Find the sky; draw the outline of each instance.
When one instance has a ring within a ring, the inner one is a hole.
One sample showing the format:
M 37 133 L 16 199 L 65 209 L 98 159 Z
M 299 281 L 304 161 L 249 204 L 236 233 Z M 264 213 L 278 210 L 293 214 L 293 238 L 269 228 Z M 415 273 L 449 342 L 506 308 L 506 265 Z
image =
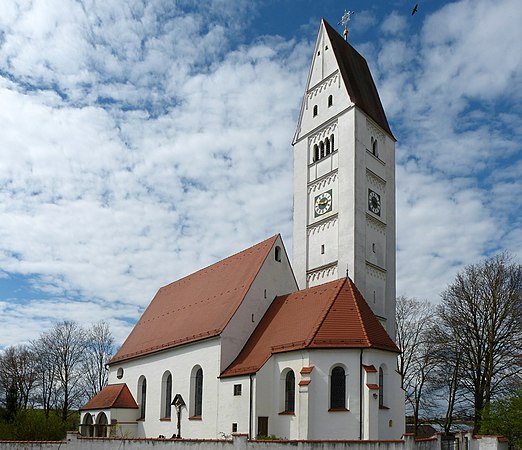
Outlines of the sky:
M 321 16 L 342 33 L 338 24 L 345 9 L 352 10 L 349 41 L 367 59 L 396 139 L 397 231 L 397 294 L 439 302 L 441 293 L 463 267 L 507 249 L 518 262 L 522 253 L 522 119 L 522 5 L 519 0 L 277 0 L 125 0 L 1 0 L 0 5 L 0 348 L 32 341 L 58 321 L 73 320 L 85 326 L 102 319 L 108 322 L 119 345 L 160 287 L 281 232 L 289 255 L 292 251 L 292 141 Z M 416 2 L 419 11 L 410 15 Z

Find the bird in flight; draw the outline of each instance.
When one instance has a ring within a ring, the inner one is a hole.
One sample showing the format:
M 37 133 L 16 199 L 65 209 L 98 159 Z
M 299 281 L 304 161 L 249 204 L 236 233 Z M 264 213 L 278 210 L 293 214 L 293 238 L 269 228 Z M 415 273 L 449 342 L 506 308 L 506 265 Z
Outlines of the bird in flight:
M 412 17 L 418 10 L 418 4 L 415 4 L 415 5 L 411 13 Z

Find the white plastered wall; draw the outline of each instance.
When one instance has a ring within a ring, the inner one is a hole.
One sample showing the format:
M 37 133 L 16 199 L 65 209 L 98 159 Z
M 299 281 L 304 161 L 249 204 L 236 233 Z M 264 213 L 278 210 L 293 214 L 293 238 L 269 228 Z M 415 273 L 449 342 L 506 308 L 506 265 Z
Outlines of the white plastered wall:
M 217 438 L 219 431 L 217 421 L 219 406 L 219 400 L 218 377 L 220 373 L 220 338 L 214 338 L 195 343 L 185 345 L 146 356 L 125 361 L 110 366 L 109 384 L 126 383 L 139 406 L 141 400 L 138 396 L 138 381 L 141 376 L 145 376 L 147 381 L 147 399 L 145 420 L 138 421 L 137 432 L 138 437 L 157 437 L 161 435 L 170 437 L 177 432 L 177 421 L 175 409 L 172 407 L 171 420 L 160 420 L 163 415 L 161 410 L 162 378 L 165 371 L 169 371 L 172 375 L 172 399 L 177 393 L 181 394 L 188 407 L 182 410 L 181 431 L 182 437 Z M 201 366 L 203 373 L 203 393 L 202 416 L 201 420 L 189 420 L 189 412 L 191 404 L 190 392 L 191 372 L 195 365 Z M 123 368 L 123 377 L 119 380 L 116 375 L 118 368 Z M 135 410 L 136 420 L 139 416 L 139 410 Z
M 221 371 L 225 370 L 234 360 L 242 349 L 257 325 L 276 296 L 287 294 L 297 290 L 297 286 L 281 237 L 278 237 L 268 256 L 264 262 L 244 299 L 240 306 L 224 330 L 221 335 L 222 348 L 221 363 Z M 278 246 L 280 250 L 280 261 L 276 260 L 275 250 Z

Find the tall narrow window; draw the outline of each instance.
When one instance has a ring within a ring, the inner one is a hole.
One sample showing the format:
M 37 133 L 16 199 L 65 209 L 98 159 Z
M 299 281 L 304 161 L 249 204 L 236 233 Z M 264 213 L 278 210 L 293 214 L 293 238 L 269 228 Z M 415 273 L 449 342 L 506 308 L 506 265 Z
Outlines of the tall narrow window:
M 372 148 L 372 154 L 377 157 L 378 157 L 378 141 L 374 138 L 372 136 L 371 140 Z
M 327 137 L 325 140 L 326 150 L 326 155 L 329 155 L 331 151 L 330 146 L 330 141 Z
M 346 409 L 346 384 L 345 371 L 343 367 L 338 366 L 333 368 L 331 373 L 330 388 L 330 409 Z
M 199 368 L 196 373 L 195 380 L 194 404 L 194 416 L 202 416 L 202 406 L 203 384 L 203 372 L 201 368 Z
M 314 149 L 313 163 L 319 159 L 319 148 L 317 144 L 315 144 L 313 149 Z
M 332 152 L 335 151 L 334 140 L 334 136 L 333 133 L 330 137 L 331 145 Z
M 162 417 L 167 419 L 171 418 L 171 413 L 172 391 L 172 375 L 169 373 L 164 374 L 163 389 L 163 406 Z
M 328 100 L 328 107 L 331 107 L 333 104 L 333 96 L 331 95 L 329 95 Z
M 147 385 L 146 378 L 144 377 L 143 376 L 139 384 L 139 388 L 140 408 L 140 419 L 145 419 L 146 407 L 146 397 Z
M 322 141 L 320 144 L 320 158 L 323 158 L 325 155 L 325 151 L 324 144 Z
M 294 373 L 291 369 L 286 375 L 285 382 L 285 412 L 295 412 L 295 377 Z
M 313 117 L 317 116 L 318 112 L 318 106 L 316 105 L 314 105 L 313 110 Z
M 281 247 L 277 246 L 275 248 L 275 256 L 274 254 L 275 259 L 277 262 L 281 262 Z
M 382 367 L 380 367 L 379 370 L 379 406 L 380 408 L 384 407 L 384 373 Z

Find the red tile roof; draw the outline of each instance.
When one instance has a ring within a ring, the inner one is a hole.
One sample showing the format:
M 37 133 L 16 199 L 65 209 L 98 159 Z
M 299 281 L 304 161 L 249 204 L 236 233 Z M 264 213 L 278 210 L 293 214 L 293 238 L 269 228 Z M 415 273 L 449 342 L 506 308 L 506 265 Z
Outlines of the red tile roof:
M 376 88 L 367 63 L 363 56 L 358 53 L 339 33 L 332 28 L 330 24 L 323 19 L 324 24 L 340 69 L 341 74 L 348 91 L 351 100 L 369 116 L 385 131 L 395 140 L 390 128 Z
M 257 372 L 274 353 L 307 348 L 374 348 L 397 352 L 398 349 L 351 280 L 345 278 L 276 298 L 241 352 L 233 363 L 222 373 L 222 377 L 232 376 Z
M 108 385 L 79 410 L 91 410 L 117 408 L 136 409 L 139 408 L 129 389 L 126 384 L 118 384 Z
M 276 235 L 252 247 L 218 262 L 164 287 L 159 290 L 126 340 L 111 361 L 111 364 L 135 357 L 144 355 L 183 344 L 219 335 L 227 324 L 244 298 L 262 265 L 279 236 Z

